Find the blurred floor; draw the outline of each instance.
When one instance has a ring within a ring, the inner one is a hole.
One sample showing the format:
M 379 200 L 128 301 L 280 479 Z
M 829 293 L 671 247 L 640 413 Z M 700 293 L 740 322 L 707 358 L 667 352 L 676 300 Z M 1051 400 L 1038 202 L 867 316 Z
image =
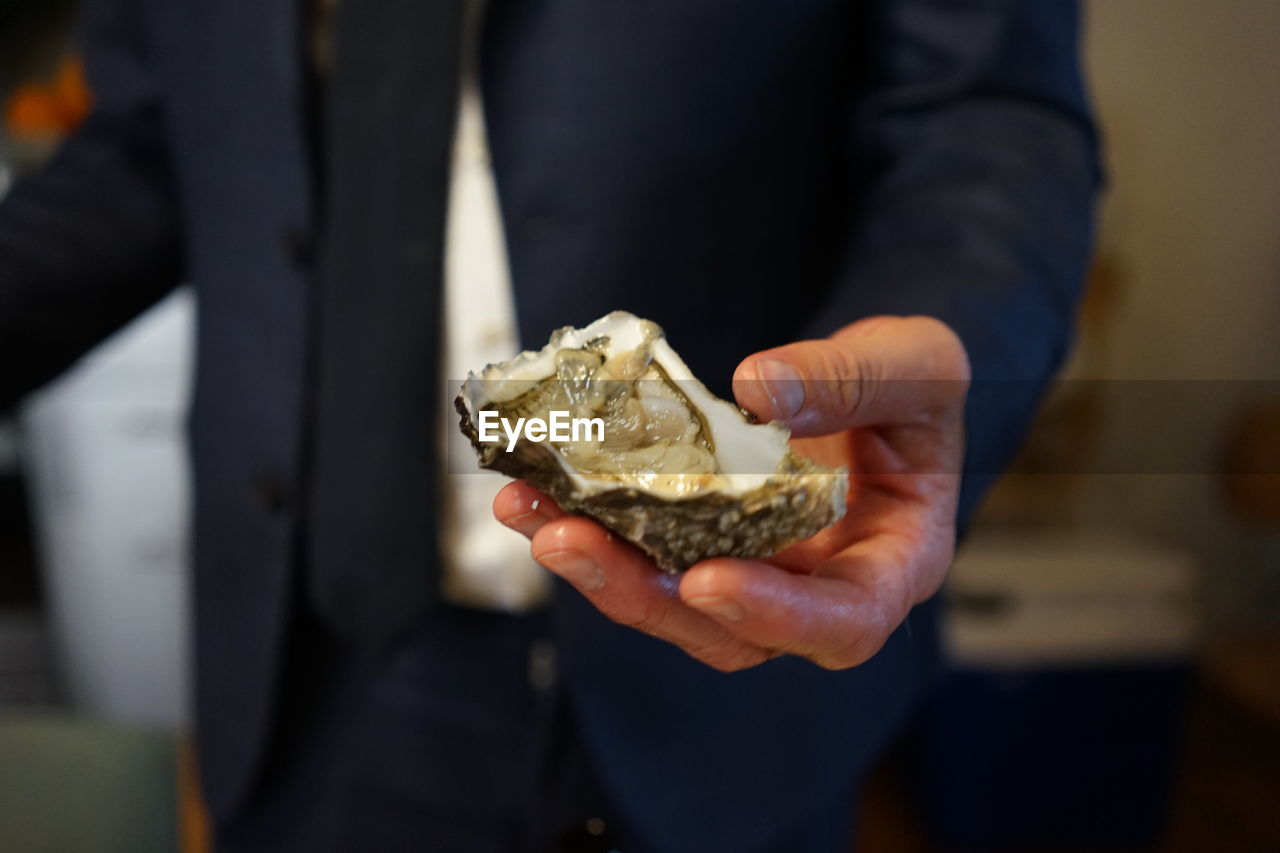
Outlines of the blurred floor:
M 1240 851 L 1244 853 L 1280 850 L 1280 638 L 1219 642 L 1202 656 L 1192 696 L 1182 746 L 1171 820 L 1162 838 L 1153 847 L 1137 849 L 1159 853 L 1202 853 L 1206 851 Z M 864 794 L 858 849 L 861 853 L 932 853 L 946 849 L 928 841 L 898 778 L 897 756 L 892 756 L 877 769 Z M 1046 847 L 1059 853 L 1099 849 Z
M 20 853 L 170 853 L 177 850 L 175 751 L 173 738 L 165 733 L 117 726 L 77 716 L 44 712 L 32 714 L 5 713 L 0 719 L 0 849 Z

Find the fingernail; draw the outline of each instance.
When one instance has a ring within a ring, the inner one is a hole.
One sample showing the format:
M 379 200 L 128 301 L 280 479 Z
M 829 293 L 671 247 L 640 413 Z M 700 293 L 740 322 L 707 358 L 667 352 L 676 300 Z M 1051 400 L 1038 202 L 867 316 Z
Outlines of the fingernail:
M 745 615 L 745 609 L 738 602 L 719 596 L 703 596 L 690 599 L 687 603 L 696 609 L 721 620 L 733 622 L 741 621 Z
M 764 384 L 764 388 L 771 401 L 776 419 L 786 419 L 798 413 L 803 405 L 805 397 L 803 379 L 795 368 L 786 362 L 769 359 L 764 359 L 757 364 L 757 372 Z
M 531 539 L 550 519 L 549 516 L 538 510 L 535 503 L 534 509 L 506 519 L 503 524 Z
M 578 588 L 589 591 L 598 590 L 604 586 L 605 578 L 602 569 L 592 560 L 580 551 L 574 550 L 562 550 L 548 553 L 537 557 L 537 561 Z

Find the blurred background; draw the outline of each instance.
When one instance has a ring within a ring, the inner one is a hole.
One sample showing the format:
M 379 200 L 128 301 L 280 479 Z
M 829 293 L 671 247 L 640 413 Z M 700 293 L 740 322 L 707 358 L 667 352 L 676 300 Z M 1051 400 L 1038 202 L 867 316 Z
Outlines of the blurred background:
M 876 772 L 863 798 L 860 839 L 865 850 L 1017 849 L 1280 850 L 1280 159 L 1275 152 L 1280 133 L 1280 4 L 1272 0 L 1094 0 L 1087 5 L 1086 57 L 1106 145 L 1109 186 L 1077 348 L 1018 464 L 991 495 L 958 559 L 949 588 L 945 630 L 948 670 L 934 699 Z M 200 850 L 200 810 L 186 768 L 186 469 L 181 430 L 189 388 L 191 300 L 180 291 L 0 423 L 0 850 Z M 37 167 L 87 112 L 91 101 L 65 33 L 76 9 L 72 0 L 0 0 L 0 195 L 21 172 Z M 50 821 L 48 801 L 83 819 Z

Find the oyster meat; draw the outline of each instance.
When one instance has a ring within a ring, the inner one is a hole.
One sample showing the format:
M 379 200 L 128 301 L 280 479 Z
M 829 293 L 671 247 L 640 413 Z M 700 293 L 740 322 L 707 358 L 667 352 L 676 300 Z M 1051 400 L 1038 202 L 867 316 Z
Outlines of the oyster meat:
M 816 533 L 844 516 L 848 474 L 794 454 L 789 443 L 789 430 L 779 423 L 758 424 L 738 407 L 713 395 L 674 352 L 659 325 L 618 310 L 583 328 L 557 330 L 547 346 L 469 375 L 456 400 L 462 432 L 472 441 L 481 466 L 527 481 L 554 498 L 566 511 L 588 515 L 648 553 L 665 570 L 678 571 L 711 556 L 762 558 Z M 550 421 L 554 412 L 567 419 L 582 419 L 583 428 L 537 437 L 509 428 L 521 418 Z M 507 418 L 495 441 L 494 426 Z

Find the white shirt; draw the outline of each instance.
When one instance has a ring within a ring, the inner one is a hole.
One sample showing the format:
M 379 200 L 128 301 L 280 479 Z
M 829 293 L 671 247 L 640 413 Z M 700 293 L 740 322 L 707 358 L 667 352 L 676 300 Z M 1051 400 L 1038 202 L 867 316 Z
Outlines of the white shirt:
M 468 371 L 511 358 L 520 350 L 506 247 L 488 146 L 476 58 L 483 2 L 467 2 L 459 108 L 455 135 L 446 231 L 442 360 L 447 398 L 442 401 L 443 466 L 442 593 L 446 599 L 459 604 L 512 611 L 530 609 L 546 599 L 550 584 L 546 573 L 531 559 L 527 539 L 497 522 L 490 507 L 497 491 L 510 480 L 503 475 L 479 469 L 470 443 L 461 433 L 452 401 Z

